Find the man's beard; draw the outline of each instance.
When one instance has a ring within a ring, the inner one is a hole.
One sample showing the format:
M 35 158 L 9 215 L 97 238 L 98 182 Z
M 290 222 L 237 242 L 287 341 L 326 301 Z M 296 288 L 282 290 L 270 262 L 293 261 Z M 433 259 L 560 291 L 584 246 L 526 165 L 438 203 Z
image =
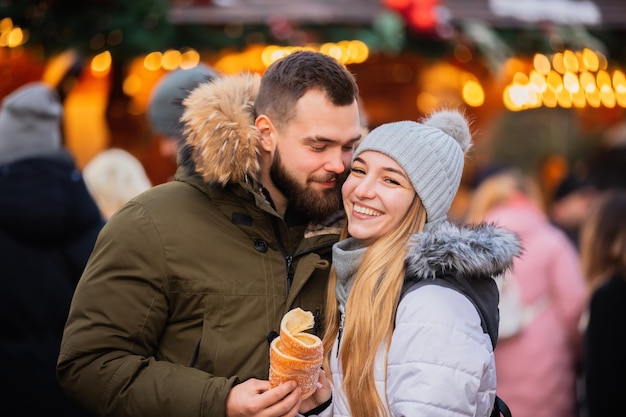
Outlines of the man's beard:
M 298 183 L 296 179 L 288 173 L 284 166 L 277 149 L 274 160 L 270 168 L 270 177 L 273 183 L 282 193 L 287 198 L 289 207 L 302 213 L 309 219 L 316 222 L 320 222 L 337 211 L 343 206 L 341 193 L 341 188 L 348 174 L 348 169 L 341 174 L 334 174 L 330 173 L 326 176 L 322 178 L 308 177 L 307 182 L 304 186 Z M 311 188 L 310 183 L 314 181 L 321 182 L 326 182 L 336 180 L 336 184 L 333 188 L 325 189 L 318 191 Z

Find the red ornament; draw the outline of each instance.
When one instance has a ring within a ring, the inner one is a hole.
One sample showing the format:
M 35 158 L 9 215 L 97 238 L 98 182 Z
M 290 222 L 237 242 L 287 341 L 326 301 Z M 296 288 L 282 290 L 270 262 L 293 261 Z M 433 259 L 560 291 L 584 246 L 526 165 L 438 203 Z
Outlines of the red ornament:
M 384 5 L 389 8 L 401 14 L 407 22 L 410 28 L 420 31 L 429 31 L 434 29 L 438 23 L 437 16 L 437 12 L 436 8 L 440 2 L 439 0 L 384 0 Z

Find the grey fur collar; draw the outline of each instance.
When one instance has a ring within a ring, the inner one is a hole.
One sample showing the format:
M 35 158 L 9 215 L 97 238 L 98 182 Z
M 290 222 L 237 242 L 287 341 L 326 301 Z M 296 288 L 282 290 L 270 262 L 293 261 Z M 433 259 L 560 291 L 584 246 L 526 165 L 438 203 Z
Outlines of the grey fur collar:
M 513 259 L 521 254 L 521 245 L 517 236 L 514 232 L 497 226 L 493 224 L 484 223 L 459 227 L 449 222 L 442 222 L 433 225 L 422 232 L 413 235 L 410 241 L 410 247 L 407 257 L 407 271 L 409 275 L 419 279 L 434 278 L 439 273 L 453 271 L 460 276 L 474 276 L 489 277 L 497 275 L 512 267 Z

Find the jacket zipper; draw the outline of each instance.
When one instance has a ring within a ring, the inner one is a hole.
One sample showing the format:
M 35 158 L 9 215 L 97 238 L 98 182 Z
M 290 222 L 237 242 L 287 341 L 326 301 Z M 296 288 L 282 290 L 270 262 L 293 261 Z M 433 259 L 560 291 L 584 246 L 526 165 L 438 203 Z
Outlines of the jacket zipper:
M 286 274 L 287 284 L 287 297 L 289 293 L 295 276 L 294 260 L 306 254 L 311 253 L 329 246 L 332 246 L 332 242 L 317 246 L 301 252 L 291 255 L 287 251 L 285 247 L 284 243 L 279 232 L 278 220 L 274 217 L 272 217 L 271 222 L 275 237 L 281 253 L 285 259 L 287 276 Z
M 340 312 L 340 322 L 338 334 L 337 351 L 336 357 L 337 356 L 338 357 L 340 346 L 342 336 L 345 324 L 345 314 L 342 312 Z

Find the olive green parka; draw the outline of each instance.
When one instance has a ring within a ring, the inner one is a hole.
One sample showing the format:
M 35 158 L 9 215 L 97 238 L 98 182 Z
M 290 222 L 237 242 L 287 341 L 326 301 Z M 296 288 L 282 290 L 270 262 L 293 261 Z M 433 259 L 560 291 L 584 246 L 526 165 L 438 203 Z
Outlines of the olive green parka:
M 267 379 L 269 366 L 269 340 L 279 331 L 280 321 L 286 312 L 297 306 L 314 313 L 317 324 L 321 323 L 332 245 L 338 238 L 344 217 L 340 212 L 325 224 L 310 224 L 300 215 L 288 212 L 283 218 L 276 212 L 257 181 L 258 167 L 257 132 L 253 124 L 253 104 L 259 85 L 258 75 L 223 76 L 194 90 L 185 102 L 186 142 L 180 157 L 175 181 L 159 185 L 133 199 L 116 213 L 104 227 L 74 295 L 60 350 L 57 372 L 61 386 L 72 399 L 97 416 L 176 417 L 224 416 L 226 398 L 232 386 L 249 378 Z

